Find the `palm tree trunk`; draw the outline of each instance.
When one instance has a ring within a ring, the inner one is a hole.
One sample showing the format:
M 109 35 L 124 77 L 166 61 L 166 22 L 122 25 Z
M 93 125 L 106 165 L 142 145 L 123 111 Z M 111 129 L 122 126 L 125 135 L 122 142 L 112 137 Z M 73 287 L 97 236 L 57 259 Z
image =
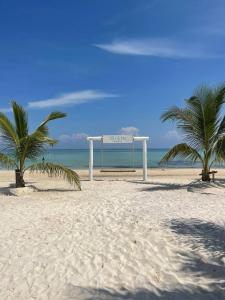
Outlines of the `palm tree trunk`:
M 202 173 L 202 181 L 209 182 L 210 182 L 211 179 L 210 178 L 209 172 L 210 172 L 209 162 L 210 156 L 209 152 L 205 150 L 204 153 L 204 159 Z
M 210 177 L 209 173 L 210 169 L 207 164 L 203 166 L 202 175 L 202 181 L 209 182 L 211 180 Z
M 211 179 L 210 180 L 210 176 L 208 172 L 209 171 L 204 171 L 203 169 L 202 174 L 202 181 L 207 181 L 208 183 Z
M 16 169 L 15 172 L 16 184 L 16 188 L 25 187 L 25 184 L 23 176 L 23 172 L 18 169 Z

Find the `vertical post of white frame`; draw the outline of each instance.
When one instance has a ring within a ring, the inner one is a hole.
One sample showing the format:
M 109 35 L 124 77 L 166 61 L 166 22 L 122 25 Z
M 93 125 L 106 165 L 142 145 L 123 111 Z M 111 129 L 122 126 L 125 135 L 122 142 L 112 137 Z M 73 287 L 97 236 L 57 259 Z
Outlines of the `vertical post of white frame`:
M 93 179 L 93 141 L 91 138 L 89 141 L 89 180 L 92 181 Z
M 147 181 L 147 142 L 145 138 L 143 141 L 143 181 Z

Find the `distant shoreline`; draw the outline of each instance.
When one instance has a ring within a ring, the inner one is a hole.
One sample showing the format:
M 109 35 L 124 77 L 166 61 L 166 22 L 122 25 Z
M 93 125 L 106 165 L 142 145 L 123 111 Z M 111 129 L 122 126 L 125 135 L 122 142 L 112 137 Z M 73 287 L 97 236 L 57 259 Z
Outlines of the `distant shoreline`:
M 190 178 L 198 178 L 200 179 L 199 173 L 201 172 L 201 168 L 148 168 L 148 176 L 150 180 L 152 176 L 153 177 L 161 177 L 170 178 L 170 176 L 177 177 L 178 180 L 180 176 Z M 127 172 L 119 173 L 121 172 L 106 173 L 102 173 L 100 168 L 94 168 L 94 175 L 98 177 L 113 177 L 115 178 L 120 177 L 118 178 L 125 177 L 123 178 L 130 177 L 141 177 L 142 175 L 142 168 L 136 168 L 136 172 Z M 88 177 L 89 169 L 87 168 L 80 169 L 76 169 L 72 169 L 77 172 L 81 177 Z M 218 178 L 225 178 L 225 168 L 214 168 L 212 169 L 218 170 L 218 174 L 215 176 Z M 14 170 L 12 170 L 0 169 L 0 173 L 4 173 L 4 175 L 14 176 Z M 44 176 L 41 174 L 36 174 L 35 177 Z M 0 178 L 3 179 L 3 177 Z
M 128 149 L 122 148 L 124 149 L 105 149 L 107 148 L 100 149 L 96 148 L 98 149 L 94 149 L 94 169 L 109 168 L 123 168 L 142 169 L 142 149 L 132 148 Z M 69 149 L 49 148 L 38 158 L 38 162 L 42 162 L 43 157 L 46 162 L 52 162 L 64 165 L 72 169 L 80 170 L 84 169 L 88 169 L 89 161 L 89 149 Z M 155 148 L 148 148 L 148 168 L 153 169 L 180 169 L 184 168 L 191 169 L 196 169 L 201 168 L 201 164 L 197 162 L 193 165 L 191 161 L 179 159 L 178 158 L 172 161 L 167 164 L 159 165 L 159 163 L 167 151 L 168 149 L 163 148 L 159 149 Z M 216 165 L 212 168 L 224 169 L 225 165 Z

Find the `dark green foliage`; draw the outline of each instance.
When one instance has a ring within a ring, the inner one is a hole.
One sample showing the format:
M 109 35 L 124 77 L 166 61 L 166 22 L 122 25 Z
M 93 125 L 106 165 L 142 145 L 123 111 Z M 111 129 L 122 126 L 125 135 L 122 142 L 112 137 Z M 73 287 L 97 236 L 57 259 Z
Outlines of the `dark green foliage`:
M 12 101 L 12 109 L 14 121 L 13 124 L 5 114 L 0 112 L 0 132 L 1 146 L 3 146 L 4 153 L 0 152 L 0 164 L 5 167 L 10 168 L 14 168 L 17 170 L 17 174 L 21 174 L 16 177 L 20 179 L 16 183 L 17 186 L 24 186 L 23 175 L 26 170 L 25 165 L 26 160 L 37 160 L 45 150 L 46 145 L 54 145 L 57 141 L 48 136 L 48 122 L 65 117 L 66 113 L 56 112 L 51 112 L 36 129 L 33 133 L 29 133 L 28 122 L 28 117 L 27 113 L 22 106 L 21 106 L 14 101 Z M 42 173 L 46 173 L 52 176 L 58 176 L 63 178 L 80 189 L 80 182 L 77 173 L 61 165 L 50 163 L 42 163 L 40 164 L 35 164 L 26 169 L 33 171 L 38 171 Z
M 222 108 L 225 101 L 225 85 L 214 88 L 203 86 L 197 89 L 193 96 L 185 101 L 186 107 L 182 109 L 175 106 L 172 107 L 161 116 L 161 121 L 171 120 L 176 122 L 178 130 L 182 131 L 184 143 L 178 144 L 168 151 L 161 161 L 162 164 L 176 157 L 188 158 L 194 162 L 199 160 L 202 164 L 203 174 L 202 179 L 209 178 L 206 174 L 209 172 L 211 167 L 214 162 L 218 162 L 220 163 L 225 161 L 225 117 L 222 116 Z

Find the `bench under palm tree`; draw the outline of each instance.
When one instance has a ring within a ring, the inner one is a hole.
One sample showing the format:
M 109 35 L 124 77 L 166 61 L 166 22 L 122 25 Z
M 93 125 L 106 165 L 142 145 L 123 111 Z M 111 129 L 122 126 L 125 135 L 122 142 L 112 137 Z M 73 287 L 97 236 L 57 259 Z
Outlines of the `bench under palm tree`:
M 54 145 L 57 141 L 49 136 L 48 127 L 49 122 L 57 119 L 64 118 L 67 114 L 60 112 L 51 112 L 46 118 L 33 132 L 29 133 L 28 116 L 24 108 L 12 100 L 12 109 L 14 121 L 13 123 L 4 113 L 0 112 L 0 145 L 2 146 L 2 150 L 0 153 L 0 165 L 7 168 L 14 168 L 16 176 L 16 187 L 25 187 L 24 175 L 25 171 L 29 170 L 32 172 L 38 172 L 47 174 L 52 176 L 61 177 L 66 180 L 71 184 L 75 186 L 80 190 L 81 188 L 78 174 L 74 171 L 62 165 L 56 164 L 49 162 L 36 162 L 31 164 L 27 164 L 27 161 L 31 162 L 37 161 L 41 154 L 45 153 L 45 147 L 49 145 Z
M 225 161 L 225 116 L 222 116 L 222 109 L 225 102 L 225 85 L 213 88 L 205 86 L 198 88 L 193 96 L 185 101 L 186 107 L 182 108 L 175 106 L 170 109 L 161 115 L 161 121 L 171 120 L 177 122 L 177 127 L 183 134 L 183 138 L 184 142 L 176 145 L 168 151 L 162 159 L 160 163 L 165 163 L 177 157 L 187 158 L 194 162 L 199 161 L 202 165 L 202 171 L 201 175 L 203 181 L 210 181 L 210 169 L 214 162 L 221 163 Z

